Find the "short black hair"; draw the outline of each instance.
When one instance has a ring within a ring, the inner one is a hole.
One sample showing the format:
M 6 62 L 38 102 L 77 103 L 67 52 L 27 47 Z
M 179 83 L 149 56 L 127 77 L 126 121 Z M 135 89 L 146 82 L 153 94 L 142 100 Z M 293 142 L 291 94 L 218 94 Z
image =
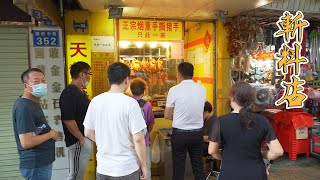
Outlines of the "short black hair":
M 126 78 L 130 76 L 130 70 L 128 66 L 126 64 L 118 62 L 116 62 L 109 66 L 108 71 L 108 76 L 109 82 L 112 86 L 114 84 L 118 85 L 122 83 Z
M 141 78 L 136 78 L 132 80 L 130 84 L 130 89 L 133 95 L 138 96 L 142 95 L 146 89 L 147 88 L 147 84 L 146 81 L 145 81 Z
M 204 107 L 204 112 L 208 111 L 206 112 L 211 113 L 213 109 L 213 108 L 210 102 L 206 101 Z
M 194 74 L 194 68 L 192 64 L 187 62 L 183 62 L 181 63 L 180 63 L 178 67 L 178 71 L 183 78 L 186 79 L 192 79 Z
M 21 79 L 22 83 L 26 83 L 27 82 L 29 78 L 29 74 L 33 72 L 39 72 L 43 74 L 44 74 L 43 71 L 39 70 L 41 69 L 36 68 L 33 68 L 29 69 L 25 71 L 21 74 Z
M 90 65 L 85 62 L 79 61 L 71 65 L 70 70 L 71 78 L 74 79 L 78 78 L 80 73 L 84 71 L 89 71 L 91 69 Z

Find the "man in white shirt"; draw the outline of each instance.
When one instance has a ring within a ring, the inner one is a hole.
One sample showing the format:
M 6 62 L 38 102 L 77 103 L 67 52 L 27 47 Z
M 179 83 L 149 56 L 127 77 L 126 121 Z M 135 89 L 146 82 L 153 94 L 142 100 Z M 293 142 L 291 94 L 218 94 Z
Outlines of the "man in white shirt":
M 202 160 L 203 152 L 202 153 L 203 135 L 203 109 L 206 99 L 206 89 L 200 84 L 196 83 L 192 80 L 194 72 L 194 68 L 192 64 L 185 62 L 179 64 L 177 78 L 180 83 L 169 90 L 165 110 L 165 118 L 173 120 L 173 132 L 171 138 L 173 169 L 173 180 L 183 180 L 184 178 L 186 154 L 188 152 L 190 157 L 193 171 L 196 180 L 204 180 L 205 178 Z
M 146 127 L 145 121 L 142 115 L 141 110 L 136 100 L 124 94 L 130 84 L 129 75 L 130 77 L 130 69 L 123 63 L 117 62 L 108 67 L 108 79 L 111 86 L 110 90 L 93 98 L 90 104 L 84 121 L 85 131 L 85 136 L 96 142 L 97 148 L 97 180 L 111 180 L 115 179 L 120 180 L 133 180 L 144 179 L 147 177 L 146 158 L 146 148 L 143 131 Z

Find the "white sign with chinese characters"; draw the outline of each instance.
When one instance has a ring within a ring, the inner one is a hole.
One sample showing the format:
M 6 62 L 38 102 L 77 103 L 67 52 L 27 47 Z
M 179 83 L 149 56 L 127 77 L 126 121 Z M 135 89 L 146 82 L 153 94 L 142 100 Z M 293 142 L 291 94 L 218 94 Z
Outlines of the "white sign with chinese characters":
M 114 46 L 114 37 L 112 36 L 91 36 L 91 51 L 94 52 L 114 52 L 115 47 Z
M 57 131 L 59 135 L 55 145 L 55 160 L 53 164 L 53 174 L 52 179 L 65 179 L 68 175 L 68 152 L 64 140 L 64 136 L 59 105 L 59 99 L 61 93 L 65 87 L 64 59 L 63 50 L 62 30 L 57 27 L 47 28 L 49 27 L 29 27 L 30 39 L 29 43 L 30 51 L 31 67 L 39 68 L 44 72 L 48 86 L 48 92 L 45 96 L 41 98 L 41 106 L 48 122 L 51 128 Z M 42 32 L 46 32 L 51 31 L 55 31 L 59 33 L 59 39 L 60 43 L 59 46 L 51 47 L 34 47 L 33 36 L 33 32 Z
M 204 58 L 203 60 L 204 56 L 204 48 L 202 47 L 198 47 L 200 48 L 195 49 L 195 64 L 203 64 L 204 62 Z
M 171 59 L 184 59 L 184 43 L 182 42 L 175 42 L 171 43 Z
M 190 50 L 188 51 L 187 52 L 187 61 L 192 64 L 195 65 L 195 51 L 194 50 Z
M 204 70 L 204 75 L 205 77 L 209 77 L 213 75 L 211 75 L 212 73 L 212 67 L 210 59 L 211 55 L 211 52 L 206 52 L 208 53 L 204 53 L 204 67 L 203 72 Z

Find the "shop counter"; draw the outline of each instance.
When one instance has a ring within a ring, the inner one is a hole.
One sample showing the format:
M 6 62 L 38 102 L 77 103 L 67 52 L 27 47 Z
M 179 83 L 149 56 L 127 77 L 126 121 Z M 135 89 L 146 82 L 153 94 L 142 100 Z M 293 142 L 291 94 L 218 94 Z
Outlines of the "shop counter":
M 171 128 L 172 126 L 172 120 L 168 120 L 163 118 L 155 118 L 155 123 L 151 132 L 150 133 L 150 137 L 151 143 L 150 148 L 152 148 L 152 145 L 154 141 L 157 134 L 158 134 L 158 130 L 164 128 Z M 160 168 L 159 163 L 155 164 L 153 162 L 151 166 L 152 176 L 159 176 L 160 174 Z
M 172 159 L 171 148 L 170 137 L 168 137 L 168 133 L 170 134 L 172 131 L 172 120 L 170 120 L 163 118 L 155 118 L 155 123 L 153 127 L 153 129 L 150 134 L 151 144 L 152 145 L 156 137 L 156 135 L 159 135 L 161 156 L 160 158 L 160 162 L 156 164 L 152 163 L 152 176 L 160 176 L 160 179 L 172 179 Z M 186 160 L 185 179 L 186 180 L 191 179 L 193 180 L 194 178 L 192 171 L 189 155 L 187 154 Z
M 157 118 L 164 118 L 164 110 L 153 110 L 154 117 Z
M 150 133 L 151 145 L 152 145 L 155 138 L 158 133 L 158 130 L 164 128 L 172 128 L 172 120 L 170 120 L 163 118 L 155 118 L 155 125 L 154 123 L 153 128 L 151 132 Z
M 170 142 L 172 132 L 172 128 L 164 128 L 158 130 L 159 135 L 160 155 L 160 180 L 165 180 L 172 179 L 173 171 L 172 155 L 171 144 L 171 140 Z M 194 178 L 190 158 L 188 154 L 187 154 L 185 166 L 185 170 L 184 179 L 187 180 L 193 180 Z

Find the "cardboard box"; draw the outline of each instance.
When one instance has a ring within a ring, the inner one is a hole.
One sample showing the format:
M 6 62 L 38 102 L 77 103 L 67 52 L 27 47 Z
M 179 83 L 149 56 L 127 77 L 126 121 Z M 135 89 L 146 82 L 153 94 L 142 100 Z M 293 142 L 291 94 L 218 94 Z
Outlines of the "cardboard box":
M 308 128 L 306 127 L 301 127 L 303 128 L 296 129 L 296 139 L 308 139 Z

